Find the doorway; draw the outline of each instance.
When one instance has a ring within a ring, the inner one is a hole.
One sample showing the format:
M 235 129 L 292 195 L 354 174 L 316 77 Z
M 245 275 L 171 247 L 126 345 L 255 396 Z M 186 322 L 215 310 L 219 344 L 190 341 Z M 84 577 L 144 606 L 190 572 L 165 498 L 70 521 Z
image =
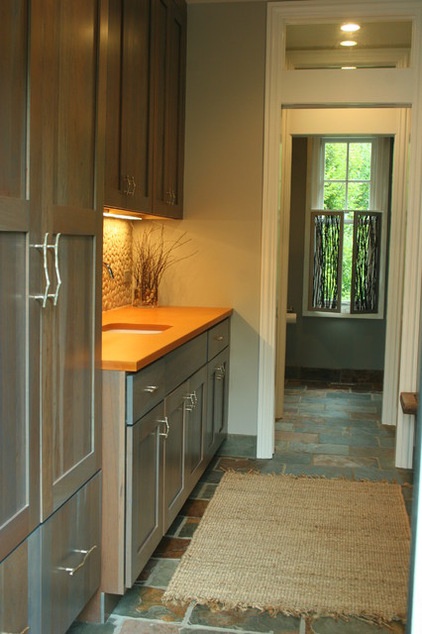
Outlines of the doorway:
M 382 316 L 382 320 L 374 318 L 356 319 L 343 319 L 311 317 L 302 317 L 304 305 L 301 288 L 292 301 L 292 292 L 285 290 L 289 285 L 287 278 L 279 287 L 278 307 L 285 305 L 287 309 L 293 308 L 298 316 L 295 325 L 287 314 L 287 321 L 279 318 L 277 322 L 276 398 L 275 403 L 276 418 L 282 417 L 286 352 L 286 335 L 294 338 L 294 329 L 300 330 L 306 323 L 306 330 L 301 332 L 306 350 L 302 355 L 308 359 L 313 358 L 310 364 L 305 361 L 302 365 L 324 368 L 330 367 L 341 368 L 339 355 L 355 355 L 347 364 L 358 369 L 384 369 L 384 393 L 382 411 L 382 423 L 395 425 L 398 402 L 397 385 L 399 368 L 397 343 L 400 337 L 400 325 L 391 311 L 401 310 L 399 299 L 403 291 L 401 277 L 396 273 L 403 268 L 403 246 L 400 242 L 404 227 L 406 208 L 404 201 L 406 186 L 407 163 L 405 152 L 409 141 L 410 109 L 390 108 L 314 108 L 282 109 L 282 125 L 287 141 L 284 145 L 281 183 L 283 192 L 281 211 L 282 224 L 281 231 L 290 236 L 290 209 L 297 195 L 292 187 L 300 176 L 300 162 L 292 171 L 293 146 L 306 143 L 306 139 L 324 136 L 356 136 L 389 137 L 394 140 L 394 161 L 391 175 L 392 185 L 392 195 L 389 202 L 384 198 L 381 207 L 389 204 L 391 211 L 390 226 L 393 237 L 386 261 L 390 260 L 394 264 L 388 286 L 385 269 L 381 274 L 386 300 L 389 295 L 395 301 L 385 302 L 389 307 L 389 319 L 386 311 Z M 285 238 L 280 253 L 281 279 L 284 271 L 289 269 L 290 238 Z M 344 339 L 337 354 L 329 347 L 334 341 L 331 334 Z M 302 240 L 302 256 L 309 247 L 303 245 L 303 236 L 296 236 L 296 246 Z M 317 342 L 318 349 L 313 355 L 309 352 L 313 342 Z M 314 359 L 318 353 L 321 360 L 320 366 Z M 292 360 L 291 345 L 286 356 Z M 386 233 L 383 248 L 387 250 Z M 353 347 L 351 336 L 358 342 Z M 302 159 L 309 161 L 308 152 Z M 305 175 L 301 177 L 306 179 L 307 166 L 305 166 Z M 359 367 L 359 354 L 363 361 Z M 302 233 L 305 226 L 303 217 Z
M 387 273 L 389 206 L 390 138 L 348 136 L 346 131 L 342 137 L 293 137 L 292 142 L 292 171 L 287 305 L 286 350 L 286 378 L 324 381 L 345 386 L 355 383 L 382 383 L 385 341 L 385 284 Z M 377 168 L 376 161 L 378 144 L 385 151 L 384 170 L 379 176 L 385 180 L 385 186 L 376 187 Z M 320 179 L 321 161 L 328 181 Z M 378 191 L 386 198 L 381 202 L 374 199 Z M 339 181 L 350 173 L 351 180 Z M 358 182 L 359 175 L 366 179 Z M 312 184 L 316 191 L 311 195 Z M 322 150 L 324 158 L 320 160 Z
M 283 267 L 283 274 L 278 280 L 275 274 L 278 253 L 288 253 L 288 220 L 281 210 L 289 208 L 288 189 L 283 185 L 290 180 L 291 139 L 287 131 L 286 117 L 280 124 L 280 109 L 317 108 L 397 108 L 398 113 L 412 108 L 411 137 L 416 139 L 422 126 L 422 84 L 419 80 L 422 36 L 422 22 L 421 7 L 412 2 L 403 2 L 400 6 L 380 0 L 358 4 L 336 4 L 329 1 L 304 0 L 299 9 L 297 2 L 274 3 L 268 6 L 268 42 L 266 96 L 262 249 L 260 343 L 257 457 L 270 457 L 274 450 L 274 422 L 275 400 L 274 382 L 277 362 L 276 339 L 277 330 L 276 314 L 285 327 L 286 301 L 277 304 L 277 286 L 286 288 L 287 267 Z M 393 295 L 399 305 L 390 304 L 391 318 L 387 317 L 387 328 L 394 329 L 385 337 L 392 345 L 386 353 L 386 381 L 391 380 L 390 403 L 382 411 L 395 412 L 393 423 L 397 423 L 397 443 L 396 466 L 407 468 L 412 464 L 414 431 L 413 420 L 402 413 L 398 405 L 399 392 L 417 390 L 419 360 L 418 355 L 420 305 L 421 294 L 419 272 L 422 267 L 422 251 L 419 244 L 422 224 L 420 211 L 422 150 L 421 143 L 396 148 L 396 162 L 409 167 L 405 180 L 409 185 L 407 191 L 396 192 L 402 207 L 408 210 L 406 220 L 396 231 L 398 250 L 389 264 L 394 276 L 403 280 L 402 291 Z M 351 13 L 355 19 L 412 21 L 412 42 L 408 65 L 400 65 L 368 68 L 347 73 L 341 70 L 319 68 L 296 71 L 286 65 L 285 35 L 288 24 L 314 25 L 349 18 Z M 281 189 L 279 174 L 280 156 L 282 169 Z

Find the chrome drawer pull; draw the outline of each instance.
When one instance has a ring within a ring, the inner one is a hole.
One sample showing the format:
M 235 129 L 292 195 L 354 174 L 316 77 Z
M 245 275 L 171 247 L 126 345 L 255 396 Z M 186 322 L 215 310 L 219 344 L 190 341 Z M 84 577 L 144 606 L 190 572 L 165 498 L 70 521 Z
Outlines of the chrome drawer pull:
M 166 416 L 162 419 L 157 420 L 158 423 L 164 423 L 166 427 L 166 431 L 164 432 L 159 432 L 159 434 L 157 435 L 164 437 L 164 438 L 168 438 L 170 427 L 168 421 L 168 417 Z
M 143 390 L 144 392 L 151 393 L 151 394 L 156 392 L 159 388 L 159 386 L 153 385 L 149 385 L 151 386 L 146 386 Z
M 84 555 L 83 559 L 80 564 L 75 567 L 65 567 L 59 566 L 58 569 L 68 573 L 70 576 L 74 576 L 78 570 L 80 570 L 85 564 L 88 558 L 93 551 L 97 549 L 97 545 L 93 545 L 89 550 L 81 550 L 77 549 L 72 552 L 83 554 Z
M 220 342 L 224 341 L 224 336 L 220 335 L 221 336 L 215 336 L 215 340 L 219 342 Z

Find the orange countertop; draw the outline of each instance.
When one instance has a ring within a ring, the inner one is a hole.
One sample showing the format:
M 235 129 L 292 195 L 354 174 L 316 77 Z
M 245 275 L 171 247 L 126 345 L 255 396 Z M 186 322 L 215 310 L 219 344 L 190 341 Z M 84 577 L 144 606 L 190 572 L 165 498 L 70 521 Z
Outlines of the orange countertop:
M 206 307 L 169 307 L 143 308 L 127 306 L 103 312 L 102 319 L 103 330 L 102 337 L 102 369 L 135 372 L 139 370 L 233 314 L 232 308 Z M 151 329 L 165 327 L 161 332 L 150 334 L 140 334 L 129 330 L 135 326 L 139 326 Z M 117 326 L 126 332 L 116 332 L 112 330 L 105 330 Z

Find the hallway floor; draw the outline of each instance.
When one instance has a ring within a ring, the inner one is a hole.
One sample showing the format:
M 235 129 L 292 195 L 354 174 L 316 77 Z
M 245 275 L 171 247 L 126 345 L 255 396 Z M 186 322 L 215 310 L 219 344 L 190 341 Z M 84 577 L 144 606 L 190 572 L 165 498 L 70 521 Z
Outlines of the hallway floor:
M 371 625 L 356 619 L 345 622 L 321 617 L 313 621 L 311 630 L 301 619 L 280 615 L 273 617 L 255 610 L 216 612 L 204 607 L 191 605 L 185 609 L 170 609 L 162 605 L 160 599 L 206 508 L 225 470 L 232 469 L 242 471 L 255 470 L 266 472 L 343 477 L 348 479 L 393 480 L 400 483 L 409 513 L 412 499 L 412 475 L 410 471 L 394 469 L 394 430 L 380 425 L 381 392 L 354 392 L 352 388 L 330 389 L 321 384 L 298 384 L 286 382 L 284 417 L 276 422 L 276 453 L 270 461 L 253 459 L 254 451 L 249 438 L 229 438 L 199 483 L 132 589 L 126 593 L 105 625 L 74 623 L 68 634 L 192 634 L 196 633 L 245 634 L 353 634 L 402 634 L 406 630 L 402 624 L 393 624 L 392 629 Z

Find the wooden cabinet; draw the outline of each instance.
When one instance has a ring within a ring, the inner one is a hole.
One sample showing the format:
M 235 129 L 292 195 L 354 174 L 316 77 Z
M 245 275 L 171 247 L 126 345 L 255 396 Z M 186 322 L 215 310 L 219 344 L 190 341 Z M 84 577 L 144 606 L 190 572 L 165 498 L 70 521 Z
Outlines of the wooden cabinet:
M 41 2 L 43 10 L 33 16 L 35 34 L 43 34 L 39 44 L 43 51 L 42 98 L 46 114 L 42 131 L 43 152 L 42 205 L 42 234 L 52 248 L 46 257 L 50 272 L 52 296 L 42 311 L 41 360 L 43 426 L 42 431 L 43 487 L 43 518 L 47 517 L 91 477 L 100 467 L 99 426 L 100 404 L 94 395 L 99 392 L 100 371 L 101 301 L 100 291 L 102 214 L 100 206 L 103 181 L 99 167 L 104 158 L 100 134 L 101 110 L 98 95 L 101 67 L 98 63 L 100 48 L 101 3 L 95 0 L 68 1 L 62 2 Z M 43 261 L 40 249 L 40 267 Z
M 13 548 L 28 548 L 29 562 L 36 547 L 33 536 L 42 538 L 48 522 L 59 508 L 62 513 L 74 494 L 99 470 L 100 462 L 98 417 L 100 404 L 96 394 L 100 385 L 101 275 L 102 178 L 104 118 L 103 114 L 105 69 L 103 60 L 107 14 L 104 0 L 4 0 L 0 13 L 0 78 L 4 93 L 0 131 L 0 256 L 3 280 L 0 290 L 0 370 L 1 434 L 0 465 L 0 566 L 7 561 Z M 41 593 L 37 602 L 32 597 L 38 586 L 30 574 L 28 588 L 30 610 L 27 625 L 34 634 L 60 633 L 60 619 L 49 627 L 40 625 L 56 600 L 51 593 Z M 75 604 L 70 601 L 67 621 L 77 615 Z M 95 588 L 83 586 L 86 591 L 79 601 L 87 601 Z M 73 523 L 71 506 L 66 521 Z M 44 552 L 53 547 L 47 539 Z
M 101 475 L 98 473 L 79 490 L 36 531 L 29 538 L 30 547 L 29 562 L 31 571 L 30 576 L 32 583 L 31 631 L 47 634 L 65 633 L 100 584 L 100 522 L 101 518 L 100 503 Z
M 163 445 L 164 449 L 163 468 L 163 493 L 164 515 L 164 529 L 168 528 L 175 518 L 184 501 L 185 487 L 184 459 L 186 404 L 188 397 L 188 383 L 183 383 L 167 396 L 164 403 L 164 409 L 168 426 L 166 435 Z
M 204 450 L 206 457 L 210 458 L 215 453 L 227 434 L 229 378 L 229 320 L 225 320 L 208 331 L 208 382 L 207 411 L 204 444 Z
M 7 557 L 0 564 L 0 632 L 9 633 L 24 633 L 29 632 L 28 578 L 28 543 L 25 541 Z
M 149 559 L 151 554 L 158 545 L 163 535 L 162 475 L 163 457 L 163 444 L 161 440 L 162 435 L 166 433 L 164 422 L 164 405 L 162 401 L 157 407 L 142 417 L 135 425 L 127 427 L 126 524 L 126 562 L 125 583 L 126 587 L 131 587 Z
M 206 465 L 205 446 L 205 435 L 207 411 L 207 367 L 203 365 L 189 380 L 187 395 L 185 406 L 187 413 L 186 419 L 185 458 L 184 470 L 185 474 L 185 488 L 188 496 L 196 484 Z
M 155 109 L 154 134 L 153 208 L 154 212 L 160 215 L 178 218 L 183 216 L 183 177 L 184 155 L 184 123 L 186 72 L 186 6 L 173 0 L 155 0 L 153 16 L 153 70 L 155 81 L 154 105 Z
M 211 456 L 223 439 L 227 424 L 227 396 L 227 374 L 222 392 L 219 380 L 211 382 L 214 364 L 221 365 L 220 355 L 224 355 L 224 362 L 228 370 L 229 318 L 215 327 L 195 337 L 138 372 L 103 371 L 103 499 L 102 576 L 100 592 L 92 603 L 89 614 L 90 620 L 104 620 L 104 595 L 122 595 L 132 585 L 177 515 L 208 464 Z M 209 406 L 209 386 L 213 389 L 213 407 Z M 209 413 L 213 415 L 212 423 L 207 420 Z
M 151 119 L 153 111 L 151 77 L 151 0 L 109 0 L 108 83 L 107 94 L 106 161 L 105 186 L 105 204 L 110 207 L 142 211 L 147 213 L 152 210 L 152 124 Z
M 143 213 L 176 218 L 182 217 L 183 201 L 183 181 L 186 39 L 186 7 L 184 2 L 172 0 L 110 0 L 109 27 L 107 116 L 107 132 L 105 206 Z
M 208 399 L 207 403 L 208 407 L 206 422 L 204 449 L 206 456 L 211 457 L 217 450 L 223 441 L 227 433 L 228 405 L 229 356 L 228 347 L 208 363 Z
M 20 543 L 39 522 L 39 393 L 35 384 L 38 373 L 40 316 L 38 305 L 28 297 L 27 287 L 38 282 L 39 274 L 30 264 L 31 254 L 30 241 L 37 237 L 34 230 L 39 221 L 40 193 L 38 151 L 33 151 L 29 139 L 29 126 L 38 122 L 33 112 L 30 119 L 27 115 L 30 85 L 29 80 L 29 1 L 6 0 L 2 3 L 0 26 L 0 81 L 2 88 L 2 114 L 0 120 L 0 261 L 2 280 L 0 287 L 0 401 L 1 405 L 0 482 L 0 562 Z

